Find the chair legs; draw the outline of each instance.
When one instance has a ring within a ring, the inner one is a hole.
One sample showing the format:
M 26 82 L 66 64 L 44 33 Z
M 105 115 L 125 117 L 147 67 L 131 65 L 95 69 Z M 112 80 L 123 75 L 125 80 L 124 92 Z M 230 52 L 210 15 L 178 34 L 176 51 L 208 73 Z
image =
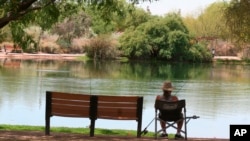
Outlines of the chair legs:
M 166 122 L 166 126 L 165 129 L 159 129 L 158 131 L 157 127 L 157 123 L 158 121 L 162 121 L 160 118 L 156 117 L 155 120 L 155 139 L 159 138 L 158 137 L 158 134 L 164 130 L 171 127 L 175 129 L 178 129 L 178 127 L 174 125 L 177 124 L 179 121 L 184 120 L 184 127 L 185 125 L 184 130 L 182 128 L 180 132 L 186 135 L 184 137 L 186 141 L 187 139 L 187 129 L 186 124 L 187 126 L 186 119 L 185 118 L 177 120 L 177 121 L 170 122 Z

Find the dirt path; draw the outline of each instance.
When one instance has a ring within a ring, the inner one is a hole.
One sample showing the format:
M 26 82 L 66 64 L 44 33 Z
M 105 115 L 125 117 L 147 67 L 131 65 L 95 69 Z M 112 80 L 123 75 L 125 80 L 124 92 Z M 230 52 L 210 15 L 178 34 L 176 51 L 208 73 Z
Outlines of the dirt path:
M 39 53 L 35 54 L 23 53 L 9 53 L 7 54 L 3 52 L 0 52 L 0 58 L 4 58 L 21 59 L 60 59 L 69 60 L 73 60 L 80 56 L 84 56 L 86 54 L 53 54 Z M 236 56 L 216 56 L 215 55 L 214 60 L 241 60 L 241 58 Z
M 242 59 L 240 57 L 234 56 L 216 56 L 215 55 L 214 60 L 236 60 L 240 61 Z
M 156 140 L 152 137 L 153 138 L 145 137 L 140 138 L 132 137 L 127 137 L 109 136 L 100 136 L 90 137 L 86 135 L 69 133 L 51 133 L 51 135 L 50 136 L 46 136 L 45 137 L 44 132 L 38 131 L 1 131 L 0 129 L 0 140 L 3 141 L 132 141 L 130 140 L 137 141 L 147 141 Z M 188 138 L 189 141 L 229 141 L 229 139 L 204 138 Z M 161 138 L 157 140 L 166 140 L 165 138 Z M 175 141 L 180 141 L 178 140 L 172 140 Z
M 62 60 L 60 59 L 67 60 L 74 60 L 78 57 L 84 56 L 86 54 L 52 54 L 40 53 L 36 54 L 22 53 L 10 53 L 6 54 L 4 53 L 0 53 L 0 58 L 4 58 L 19 59 L 58 59 Z

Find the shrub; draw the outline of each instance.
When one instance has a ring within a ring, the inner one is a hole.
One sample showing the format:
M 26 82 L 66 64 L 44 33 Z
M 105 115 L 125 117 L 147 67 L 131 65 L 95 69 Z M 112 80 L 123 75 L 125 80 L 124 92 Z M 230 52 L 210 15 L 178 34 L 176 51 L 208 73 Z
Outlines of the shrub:
M 40 49 L 42 52 L 49 53 L 54 53 L 52 54 L 57 53 L 62 53 L 60 50 L 60 48 L 57 44 L 53 42 L 49 42 L 41 41 L 40 45 Z
M 116 58 L 119 54 L 117 49 L 116 46 L 116 42 L 112 41 L 113 40 L 104 36 L 100 36 L 98 37 L 97 37 L 90 39 L 89 44 L 85 46 L 85 50 L 87 54 L 85 54 L 89 57 L 95 59 L 93 60 L 108 59 L 112 59 Z
M 210 51 L 208 51 L 205 45 L 201 44 L 195 44 L 190 47 L 192 48 L 189 48 L 189 51 L 187 57 L 189 61 L 198 62 L 211 61 L 212 59 L 212 53 L 211 55 Z
M 89 39 L 83 38 L 76 38 L 72 40 L 71 47 L 70 48 L 70 52 L 75 53 L 84 53 L 85 49 L 84 51 L 84 47 L 89 45 Z

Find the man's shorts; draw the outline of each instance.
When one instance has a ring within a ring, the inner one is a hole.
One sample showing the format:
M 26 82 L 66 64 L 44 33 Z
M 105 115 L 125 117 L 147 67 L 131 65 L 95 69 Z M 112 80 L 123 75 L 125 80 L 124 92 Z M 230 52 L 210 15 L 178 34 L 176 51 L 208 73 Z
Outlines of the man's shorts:
M 181 113 L 178 115 L 162 115 L 160 112 L 159 114 L 159 118 L 164 121 L 176 121 L 183 118 L 183 114 Z

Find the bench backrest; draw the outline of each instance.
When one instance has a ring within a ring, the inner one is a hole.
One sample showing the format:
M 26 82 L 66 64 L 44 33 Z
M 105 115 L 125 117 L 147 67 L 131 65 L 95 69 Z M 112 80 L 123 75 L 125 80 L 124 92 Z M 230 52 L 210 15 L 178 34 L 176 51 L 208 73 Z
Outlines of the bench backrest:
M 46 123 L 45 134 L 48 135 L 50 134 L 50 117 L 53 116 L 77 117 L 86 117 L 90 118 L 91 122 L 90 127 L 90 136 L 94 136 L 95 120 L 99 118 L 107 119 L 126 120 L 137 120 L 137 137 L 141 136 L 142 115 L 143 103 L 143 97 L 135 96 L 112 96 L 92 95 L 74 94 L 58 92 L 54 92 L 46 91 L 46 112 L 45 116 Z
M 46 112 L 48 112 L 49 116 L 53 116 L 53 115 L 57 116 L 74 117 L 89 117 L 90 113 L 90 102 L 91 96 L 89 95 L 77 94 L 73 94 L 58 92 L 46 92 Z
M 126 120 L 136 120 L 140 118 L 141 118 L 142 111 L 142 97 L 136 96 L 101 96 L 101 95 L 97 97 L 97 118 L 109 119 Z

